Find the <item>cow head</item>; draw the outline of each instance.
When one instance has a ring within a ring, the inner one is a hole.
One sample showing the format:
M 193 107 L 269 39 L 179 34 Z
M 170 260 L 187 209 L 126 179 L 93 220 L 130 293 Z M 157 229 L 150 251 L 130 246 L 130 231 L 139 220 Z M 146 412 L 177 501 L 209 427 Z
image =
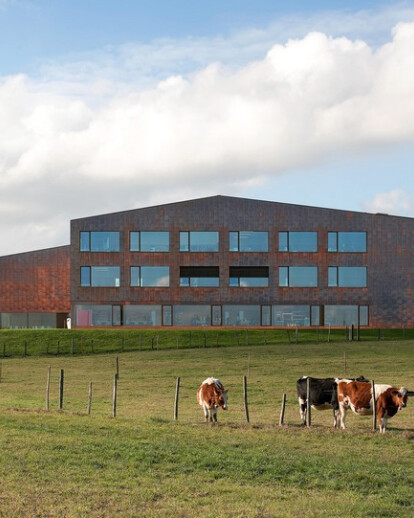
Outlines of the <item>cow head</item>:
M 398 390 L 394 389 L 391 393 L 393 400 L 394 405 L 400 410 L 406 407 L 407 403 L 407 399 L 409 394 L 408 390 L 404 387 L 402 387 Z
M 216 399 L 216 405 L 217 407 L 221 407 L 223 410 L 227 410 L 227 404 L 228 394 L 228 390 L 224 390 L 219 394 L 218 395 Z

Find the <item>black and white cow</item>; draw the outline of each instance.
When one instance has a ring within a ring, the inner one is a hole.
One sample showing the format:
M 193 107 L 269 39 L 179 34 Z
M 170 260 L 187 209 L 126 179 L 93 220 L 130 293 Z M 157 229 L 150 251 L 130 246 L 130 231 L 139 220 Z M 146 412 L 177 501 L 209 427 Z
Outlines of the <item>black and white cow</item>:
M 338 427 L 338 422 L 339 406 L 337 394 L 337 385 L 341 378 L 319 378 L 309 377 L 310 381 L 310 397 L 311 407 L 316 410 L 323 410 L 332 409 L 334 417 L 334 427 Z M 306 405 L 307 393 L 307 382 L 308 376 L 304 376 L 297 380 L 297 391 L 300 409 L 301 422 L 303 426 L 306 424 L 307 404 Z M 367 382 L 370 380 L 368 380 L 361 375 L 356 381 Z

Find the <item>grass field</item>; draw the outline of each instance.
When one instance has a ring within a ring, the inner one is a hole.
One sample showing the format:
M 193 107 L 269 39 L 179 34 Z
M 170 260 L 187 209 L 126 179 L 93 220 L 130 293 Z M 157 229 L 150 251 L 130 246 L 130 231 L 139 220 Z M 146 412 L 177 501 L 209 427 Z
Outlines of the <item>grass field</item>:
M 1 453 L 0 458 L 0 517 L 8 517 L 290 517 L 414 517 L 414 401 L 390 421 L 386 435 L 371 432 L 371 418 L 348 415 L 346 431 L 332 430 L 332 412 L 314 412 L 312 429 L 301 428 L 294 382 L 302 375 L 326 376 L 363 375 L 374 380 L 414 388 L 414 341 L 342 342 L 316 344 L 290 344 L 150 350 L 82 356 L 13 357 L 1 359 L 0 408 Z M 219 425 L 205 425 L 201 408 L 196 405 L 195 392 L 200 382 L 209 375 L 218 376 L 229 390 L 229 411 L 219 411 Z M 119 374 L 117 418 L 112 417 L 112 391 L 117 355 L 119 359 Z M 65 389 L 63 411 L 58 411 L 58 383 L 60 368 L 65 370 Z M 176 379 L 179 375 L 181 380 L 178 422 L 172 420 Z M 247 375 L 250 424 L 246 423 L 243 400 L 243 375 Z M 286 426 L 278 427 L 281 399 L 285 391 L 287 395 Z M 50 411 L 45 411 L 46 376 L 51 366 Z M 93 382 L 92 413 L 86 414 L 89 382 Z

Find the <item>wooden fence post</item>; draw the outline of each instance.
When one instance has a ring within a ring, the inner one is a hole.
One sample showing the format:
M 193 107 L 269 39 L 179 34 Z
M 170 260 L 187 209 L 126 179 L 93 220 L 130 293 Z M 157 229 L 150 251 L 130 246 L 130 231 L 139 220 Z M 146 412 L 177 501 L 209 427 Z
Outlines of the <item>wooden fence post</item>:
M 50 407 L 50 384 L 51 372 L 51 368 L 49 365 L 48 370 L 47 376 L 46 391 L 46 411 L 49 411 Z
M 282 405 L 281 409 L 279 422 L 279 426 L 283 426 L 284 422 L 285 409 L 286 403 L 286 393 L 283 393 L 282 400 Z
M 176 384 L 175 398 L 174 405 L 174 420 L 177 421 L 178 419 L 178 409 L 179 395 L 180 381 L 180 377 L 177 377 Z
M 377 416 L 376 403 L 375 388 L 375 384 L 373 379 L 371 382 L 372 397 L 373 403 L 373 431 L 376 431 L 377 425 Z
M 119 380 L 119 358 L 120 357 L 116 356 L 116 373 L 118 377 Z
M 59 409 L 62 410 L 63 408 L 63 404 L 64 384 L 64 370 L 62 369 L 60 369 L 59 386 Z
M 113 398 L 112 413 L 112 417 L 116 418 L 117 404 L 117 392 L 118 380 L 118 376 L 116 372 L 114 376 L 113 393 Z
M 243 386 L 244 400 L 244 404 L 246 419 L 247 423 L 249 423 L 250 422 L 249 417 L 248 405 L 247 394 L 247 378 L 245 375 L 243 378 Z
M 308 376 L 307 381 L 307 395 L 306 404 L 307 408 L 306 419 L 306 423 L 307 427 L 311 427 L 311 388 L 310 379 Z
M 87 409 L 87 413 L 89 416 L 91 412 L 92 396 L 92 382 L 90 382 L 89 385 L 88 402 Z

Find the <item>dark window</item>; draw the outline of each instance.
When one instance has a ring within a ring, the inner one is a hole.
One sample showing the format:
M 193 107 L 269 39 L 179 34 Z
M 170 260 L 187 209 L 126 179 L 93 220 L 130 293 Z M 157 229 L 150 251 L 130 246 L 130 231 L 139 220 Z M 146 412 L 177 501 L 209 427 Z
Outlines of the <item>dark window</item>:
M 247 266 L 245 267 L 230 267 L 229 274 L 229 285 L 233 287 L 268 287 L 269 281 L 269 267 L 251 267 Z
M 328 252 L 367 252 L 367 243 L 366 232 L 328 232 Z
M 248 252 L 268 252 L 268 232 L 248 231 L 230 231 L 229 234 L 229 251 Z
M 279 252 L 317 252 L 317 232 L 294 232 L 279 232 Z
M 204 266 L 194 267 L 188 266 L 180 267 L 180 286 L 199 287 L 219 287 L 219 267 Z
M 279 267 L 279 287 L 318 287 L 318 267 Z
M 180 251 L 201 252 L 217 252 L 219 249 L 219 233 L 214 231 L 213 232 L 207 231 L 192 231 L 190 232 L 184 231 L 180 233 Z
M 120 249 L 120 232 L 88 231 L 81 231 L 80 234 L 80 251 L 87 252 L 118 252 Z

